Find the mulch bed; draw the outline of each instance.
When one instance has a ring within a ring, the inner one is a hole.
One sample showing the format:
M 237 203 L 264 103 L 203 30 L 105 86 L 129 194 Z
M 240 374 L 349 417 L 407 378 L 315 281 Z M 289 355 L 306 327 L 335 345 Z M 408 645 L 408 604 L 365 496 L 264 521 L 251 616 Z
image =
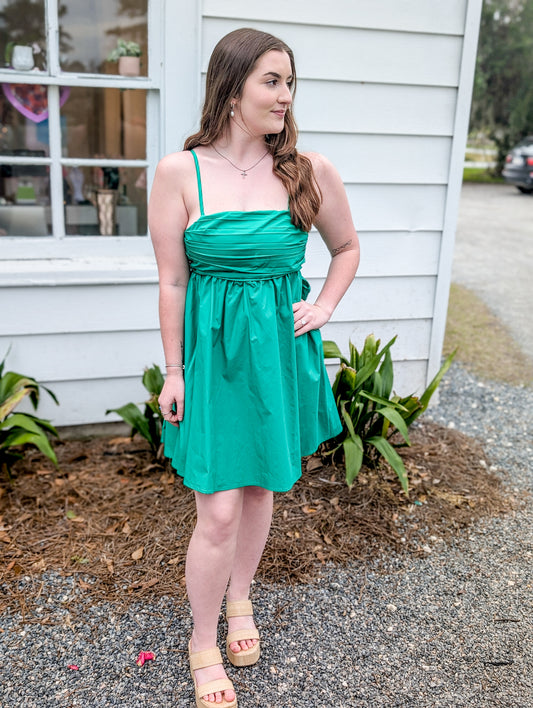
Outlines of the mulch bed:
M 132 601 L 163 596 L 184 597 L 184 566 L 188 540 L 195 521 L 194 496 L 164 462 L 155 462 L 143 440 L 120 437 L 68 441 L 57 444 L 59 471 L 40 454 L 31 450 L 16 467 L 11 481 L 0 480 L 0 613 L 10 608 L 30 613 L 40 583 L 30 583 L 22 593 L 18 587 L 21 576 L 38 577 L 49 569 L 74 576 L 78 589 L 92 601 L 109 600 L 125 608 Z M 344 471 L 317 455 L 303 460 L 303 477 L 289 493 L 276 495 L 272 531 L 258 573 L 269 581 L 308 582 L 317 578 L 324 563 L 342 564 L 358 559 L 363 561 L 392 552 L 429 553 L 429 536 L 445 538 L 483 516 L 508 512 L 516 503 L 493 472 L 480 444 L 456 431 L 425 422 L 412 428 L 412 447 L 400 450 L 410 477 L 410 493 L 406 497 L 390 468 L 363 469 L 351 490 L 344 481 Z

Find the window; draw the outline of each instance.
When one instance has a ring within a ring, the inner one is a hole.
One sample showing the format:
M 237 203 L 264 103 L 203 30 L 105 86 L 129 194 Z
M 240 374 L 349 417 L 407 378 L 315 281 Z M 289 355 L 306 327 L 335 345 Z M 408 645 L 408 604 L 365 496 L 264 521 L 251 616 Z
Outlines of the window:
M 29 238 L 37 248 L 39 243 L 64 244 L 77 238 L 120 241 L 120 237 L 147 236 L 147 170 L 158 161 L 158 148 L 159 83 L 157 47 L 151 47 L 150 36 L 160 20 L 157 4 L 142 0 L 0 0 L 0 133 L 0 246 L 12 237 L 27 244 Z M 125 52 L 138 56 L 116 57 Z

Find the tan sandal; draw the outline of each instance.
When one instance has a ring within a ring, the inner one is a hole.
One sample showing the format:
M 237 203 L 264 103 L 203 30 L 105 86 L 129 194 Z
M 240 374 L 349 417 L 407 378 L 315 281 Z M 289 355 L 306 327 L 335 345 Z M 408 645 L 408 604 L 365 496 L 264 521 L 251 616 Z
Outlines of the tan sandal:
M 259 634 L 258 629 L 253 629 L 248 629 L 236 630 L 228 634 L 226 641 L 226 650 L 228 659 L 234 666 L 241 667 L 253 665 L 260 659 L 260 649 Z M 226 620 L 232 617 L 249 616 L 253 616 L 253 608 L 250 600 L 226 602 Z M 230 647 L 231 643 L 251 639 L 258 639 L 257 643 L 252 648 L 235 652 Z
M 204 701 L 202 697 L 206 695 L 218 692 L 222 693 L 227 690 L 234 690 L 232 682 L 227 678 L 217 679 L 198 686 L 195 679 L 194 671 L 218 664 L 222 664 L 222 655 L 218 648 L 214 648 L 192 653 L 190 641 L 189 644 L 189 658 L 191 675 L 193 679 L 195 688 L 195 696 L 197 708 L 237 708 L 237 697 L 230 703 L 223 698 L 221 703 L 216 703 Z

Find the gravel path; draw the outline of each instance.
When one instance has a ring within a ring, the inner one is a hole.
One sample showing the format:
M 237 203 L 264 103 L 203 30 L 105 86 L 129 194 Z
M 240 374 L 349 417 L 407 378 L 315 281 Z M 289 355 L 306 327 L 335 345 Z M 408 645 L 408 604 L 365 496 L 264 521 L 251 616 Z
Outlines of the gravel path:
M 389 558 L 369 566 L 355 564 L 344 570 L 329 568 L 316 585 L 289 587 L 257 583 L 255 598 L 257 621 L 263 629 L 263 659 L 253 668 L 229 671 L 235 682 L 241 708 L 260 706 L 268 708 L 401 707 L 530 708 L 533 704 L 533 571 L 533 502 L 524 492 L 532 489 L 533 390 L 481 382 L 454 365 L 441 388 L 440 403 L 429 417 L 485 440 L 489 456 L 524 503 L 517 513 L 479 523 L 447 544 L 434 536 L 426 540 L 431 551 L 424 557 Z M 111 604 L 88 608 L 82 621 L 72 618 L 64 605 L 74 593 L 70 579 L 48 574 L 44 580 L 41 597 L 43 613 L 53 607 L 55 624 L 22 623 L 19 616 L 0 616 L 0 707 L 48 708 L 78 706 L 86 708 L 188 707 L 194 705 L 185 652 L 190 625 L 189 611 L 168 600 L 136 607 L 126 616 L 119 616 Z M 157 658 L 140 668 L 134 662 L 140 650 L 154 650 Z M 79 665 L 79 671 L 68 670 L 69 663 Z

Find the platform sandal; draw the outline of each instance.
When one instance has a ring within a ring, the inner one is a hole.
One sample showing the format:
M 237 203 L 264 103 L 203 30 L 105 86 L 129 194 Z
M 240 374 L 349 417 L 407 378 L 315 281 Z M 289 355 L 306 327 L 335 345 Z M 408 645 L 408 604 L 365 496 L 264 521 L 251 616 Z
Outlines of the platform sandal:
M 226 640 L 226 650 L 228 659 L 234 666 L 241 667 L 253 665 L 260 659 L 260 650 L 259 633 L 257 629 L 253 628 L 237 630 L 229 633 Z M 251 601 L 246 600 L 242 601 L 226 601 L 226 620 L 232 617 L 249 616 L 253 616 L 253 609 Z M 251 639 L 257 639 L 258 641 L 252 648 L 235 652 L 230 648 L 231 643 Z
M 237 698 L 230 702 L 224 699 L 219 703 L 204 701 L 203 696 L 214 693 L 219 692 L 223 693 L 227 690 L 234 690 L 232 682 L 227 678 L 216 679 L 201 685 L 197 685 L 194 671 L 218 664 L 222 664 L 222 656 L 220 650 L 216 647 L 211 649 L 195 652 L 191 652 L 191 645 L 189 641 L 189 653 L 190 669 L 194 684 L 196 704 L 197 708 L 237 708 Z

